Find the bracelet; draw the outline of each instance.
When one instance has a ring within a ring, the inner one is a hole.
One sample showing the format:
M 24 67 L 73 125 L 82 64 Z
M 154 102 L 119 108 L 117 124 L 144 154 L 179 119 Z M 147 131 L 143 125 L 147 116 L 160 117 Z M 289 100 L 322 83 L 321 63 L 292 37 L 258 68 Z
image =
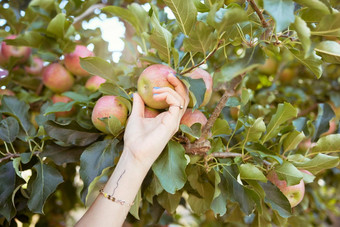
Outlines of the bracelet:
M 112 195 L 107 194 L 109 193 L 104 192 L 103 188 L 98 191 L 106 198 L 112 201 L 121 204 L 119 205 L 123 205 L 131 207 L 133 204 L 134 206 L 134 202 L 130 203 L 127 202 L 123 200 L 117 199 Z

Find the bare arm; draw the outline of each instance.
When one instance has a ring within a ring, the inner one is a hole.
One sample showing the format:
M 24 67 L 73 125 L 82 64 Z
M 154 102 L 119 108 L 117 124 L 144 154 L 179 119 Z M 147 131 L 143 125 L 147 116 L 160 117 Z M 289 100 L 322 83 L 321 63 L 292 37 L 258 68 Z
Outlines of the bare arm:
M 138 94 L 134 94 L 133 107 L 124 135 L 124 150 L 116 167 L 112 175 L 104 188 L 104 192 L 114 196 L 117 199 L 126 201 L 126 204 L 122 204 L 111 201 L 100 194 L 84 215 L 75 226 L 77 227 L 98 226 L 102 227 L 109 226 L 122 226 L 130 208 L 127 204 L 131 204 L 134 200 L 143 180 L 154 161 L 155 161 L 171 138 L 178 129 L 180 120 L 184 113 L 189 101 L 187 88 L 173 75 L 169 75 L 168 80 L 175 88 L 175 90 L 167 88 L 154 89 L 154 98 L 158 100 L 165 100 L 170 105 L 169 110 L 160 114 L 155 118 L 144 118 L 144 102 Z M 181 105 L 185 108 L 180 108 Z

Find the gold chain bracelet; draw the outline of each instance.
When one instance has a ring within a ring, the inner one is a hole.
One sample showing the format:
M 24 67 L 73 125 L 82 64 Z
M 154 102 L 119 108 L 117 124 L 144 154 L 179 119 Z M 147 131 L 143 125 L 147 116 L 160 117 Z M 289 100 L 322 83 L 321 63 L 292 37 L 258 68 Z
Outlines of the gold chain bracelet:
M 131 207 L 134 203 L 135 202 L 129 203 L 123 200 L 117 199 L 112 195 L 107 194 L 109 193 L 104 192 L 103 188 L 98 191 L 106 198 L 112 201 L 120 204 L 123 205 Z

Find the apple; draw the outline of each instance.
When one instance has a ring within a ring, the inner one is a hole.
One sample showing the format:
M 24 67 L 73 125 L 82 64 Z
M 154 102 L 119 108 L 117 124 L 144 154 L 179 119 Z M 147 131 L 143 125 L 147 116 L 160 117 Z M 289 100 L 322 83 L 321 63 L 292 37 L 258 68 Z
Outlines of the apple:
M 337 127 L 337 120 L 334 118 L 330 120 L 329 123 L 329 127 L 328 131 L 321 134 L 320 137 L 328 135 L 335 133 L 336 133 Z
M 169 87 L 173 89 L 175 88 L 168 82 L 167 77 L 170 73 L 174 74 L 176 73 L 171 67 L 164 65 L 159 64 L 155 64 L 146 68 L 141 74 L 138 79 L 137 84 L 138 92 L 139 94 L 146 104 L 148 106 L 155 109 L 164 109 L 170 106 L 165 102 L 167 101 L 158 101 L 153 98 L 153 93 L 152 91 L 154 87 Z
M 239 115 L 239 108 L 237 107 L 230 107 L 230 116 L 231 116 L 233 120 L 237 120 Z
M 180 124 L 183 124 L 189 127 L 196 123 L 199 123 L 203 126 L 207 123 L 207 119 L 203 113 L 197 109 L 193 111 L 193 109 L 189 108 L 188 108 L 184 114 L 181 119 Z
M 8 60 L 10 59 L 10 57 L 20 58 L 20 62 L 25 62 L 29 57 L 31 53 L 31 48 L 23 46 L 14 46 L 6 44 L 6 42 L 2 42 L 1 47 L 1 52 L 4 58 Z M 9 35 L 11 36 L 6 37 L 6 39 L 14 39 L 18 36 L 14 35 Z
M 279 180 L 278 176 L 277 175 L 274 171 L 270 171 L 266 178 L 279 188 L 282 193 L 286 196 L 292 208 L 298 205 L 302 200 L 304 196 L 305 190 L 305 185 L 303 180 L 300 181 L 299 184 L 295 185 L 287 186 L 287 182 L 284 180 Z
M 205 84 L 206 90 L 204 95 L 204 99 L 200 106 L 198 107 L 202 107 L 206 105 L 209 101 L 211 97 L 212 93 L 212 89 L 213 81 L 211 75 L 206 71 L 200 68 L 197 68 L 192 71 L 184 75 L 185 76 L 187 76 L 193 79 L 203 79 Z M 190 101 L 188 105 L 188 107 L 192 108 L 193 106 L 193 101 L 191 97 L 190 96 Z
M 110 118 L 108 117 L 113 116 L 115 117 L 120 121 L 122 125 L 125 125 L 127 118 L 128 110 L 126 106 L 116 97 L 118 96 L 104 96 L 97 100 L 93 110 L 91 120 L 92 118 L 92 122 L 97 129 L 103 132 L 108 134 L 110 133 L 106 126 L 105 122 L 100 119 L 102 118 Z
M 64 63 L 66 67 L 72 74 L 80 76 L 89 76 L 90 74 L 81 67 L 79 58 L 81 57 L 81 58 L 94 56 L 94 54 L 92 51 L 88 50 L 86 46 L 81 45 L 77 45 L 75 48 L 74 52 L 70 53 L 65 55 Z
M 257 68 L 260 70 L 258 71 L 264 74 L 271 75 L 275 74 L 277 70 L 278 66 L 278 64 L 276 60 L 272 58 L 268 58 L 263 65 L 261 65 Z
M 99 76 L 93 76 L 89 78 L 86 83 L 85 86 L 87 89 L 93 92 L 97 91 L 99 89 L 100 85 L 106 82 L 106 79 L 103 78 Z
M 144 112 L 144 118 L 154 118 L 159 114 L 161 113 L 157 110 L 153 109 L 149 107 L 145 107 Z
M 51 90 L 57 93 L 61 93 L 66 91 L 70 89 L 73 86 L 74 80 L 73 76 L 60 64 L 58 63 L 52 63 L 43 69 L 43 84 Z
M 52 99 L 51 97 L 53 103 L 60 103 L 58 102 L 67 103 L 73 101 L 72 99 L 66 96 L 61 95 L 57 94 L 56 94 L 52 96 Z M 72 116 L 75 112 L 76 110 L 73 106 L 72 109 L 69 111 L 59 112 L 55 113 L 55 116 L 58 117 L 67 117 Z
M 26 72 L 32 75 L 38 76 L 42 74 L 41 73 L 43 68 L 43 62 L 44 64 L 43 60 L 38 57 L 34 56 L 36 57 L 33 57 L 30 65 L 24 67 Z
M 295 70 L 294 70 L 290 68 L 287 68 L 283 69 L 281 73 L 279 75 L 279 79 L 283 84 L 288 83 L 292 82 L 292 81 L 294 78 L 296 73 Z
M 6 59 L 3 55 L 1 50 L 2 48 L 1 49 L 2 43 L 0 43 L 0 66 L 5 66 L 8 60 L 9 59 Z

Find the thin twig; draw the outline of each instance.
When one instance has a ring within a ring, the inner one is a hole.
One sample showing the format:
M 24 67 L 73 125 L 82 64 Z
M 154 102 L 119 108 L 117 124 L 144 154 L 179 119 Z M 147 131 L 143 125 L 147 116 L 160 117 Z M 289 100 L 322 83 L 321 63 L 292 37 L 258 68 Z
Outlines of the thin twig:
M 243 155 L 239 153 L 227 152 L 214 152 L 216 153 L 211 153 L 210 155 L 217 158 L 227 158 L 236 157 L 240 157 Z
M 260 19 L 262 26 L 265 28 L 269 27 L 269 26 L 264 17 L 262 12 L 261 11 L 258 7 L 254 0 L 247 0 L 250 4 L 254 11 L 256 12 Z
M 15 157 L 19 157 L 21 155 L 19 154 L 15 154 L 9 153 L 11 154 L 7 154 L 4 158 L 3 156 L 0 160 L 0 163 L 8 159 L 15 158 Z
M 90 7 L 82 14 L 77 17 L 74 18 L 73 23 L 74 24 L 75 24 L 80 21 L 82 20 L 89 15 L 92 14 L 95 9 L 99 9 L 104 7 L 105 6 L 107 5 L 105 4 L 96 4 L 94 5 L 93 5 Z

